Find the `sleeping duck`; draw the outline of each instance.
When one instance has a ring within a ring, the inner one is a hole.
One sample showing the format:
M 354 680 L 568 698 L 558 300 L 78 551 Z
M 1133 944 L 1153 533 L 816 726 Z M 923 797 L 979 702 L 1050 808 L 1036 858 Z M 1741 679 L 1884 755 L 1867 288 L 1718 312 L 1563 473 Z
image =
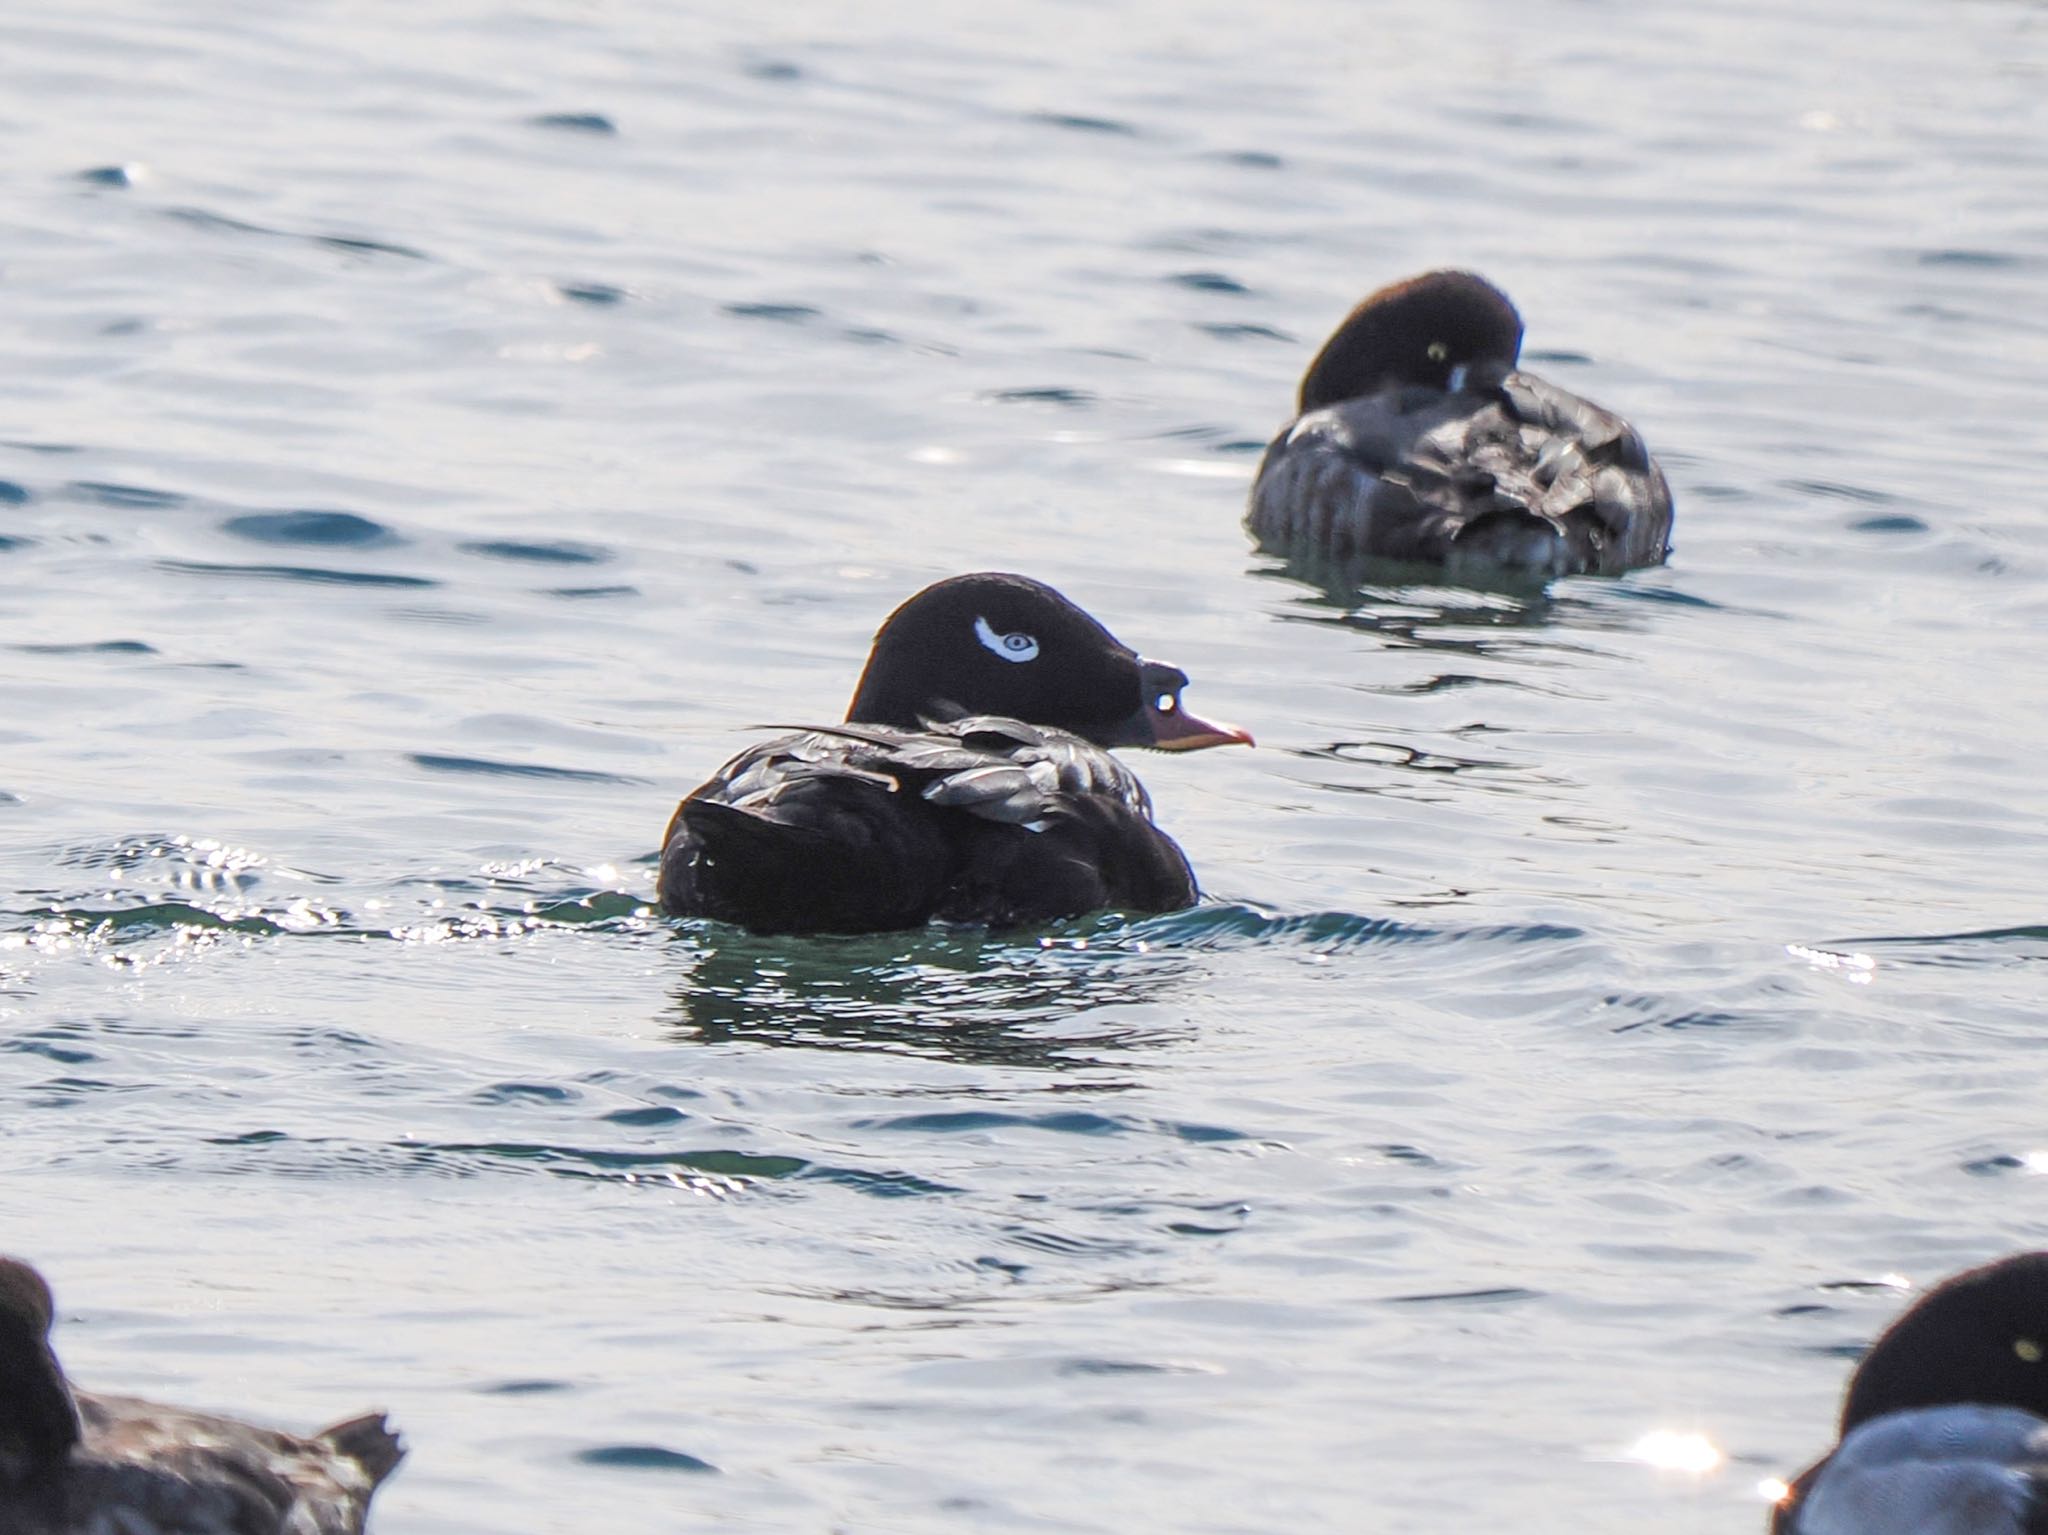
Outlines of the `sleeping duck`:
M 381 1415 L 367 1414 L 306 1438 L 204 1413 L 127 1398 L 73 1390 L 48 1343 L 54 1311 L 49 1287 L 34 1267 L 13 1258 L 0 1258 L 0 1535 L 360 1535 L 373 1490 L 389 1475 L 405 1452 Z
M 1317 355 L 1300 384 L 1298 417 L 1268 447 L 1251 493 L 1247 527 L 1267 549 L 1340 567 L 1376 560 L 1428 563 L 1461 577 L 1609 574 L 1664 561 L 1673 510 L 1666 480 L 1632 427 L 1620 418 L 1517 367 L 1523 322 L 1507 296 L 1475 274 L 1438 270 L 1383 288 L 1359 303 Z
M 843 724 L 779 736 L 738 755 L 681 802 L 665 833 L 658 880 L 661 906 L 670 915 L 711 917 L 761 932 L 861 932 L 903 929 L 934 920 L 1009 926 L 1110 908 L 1144 914 L 1181 909 L 1197 900 L 1195 880 L 1179 847 L 1155 826 L 1143 785 L 1106 748 L 1131 745 L 1183 751 L 1252 740 L 1240 729 L 1199 719 L 1182 707 L 1185 673 L 1137 655 L 1056 590 L 1019 575 L 982 573 L 939 581 L 903 603 L 880 628 Z
M 1795 1481 L 1773 1511 L 1772 1535 L 2044 1535 L 2048 1530 L 2048 1252 L 2028 1252 L 1955 1275 L 1929 1291 L 1882 1334 L 1852 1375 L 1843 1407 L 1838 1445 Z

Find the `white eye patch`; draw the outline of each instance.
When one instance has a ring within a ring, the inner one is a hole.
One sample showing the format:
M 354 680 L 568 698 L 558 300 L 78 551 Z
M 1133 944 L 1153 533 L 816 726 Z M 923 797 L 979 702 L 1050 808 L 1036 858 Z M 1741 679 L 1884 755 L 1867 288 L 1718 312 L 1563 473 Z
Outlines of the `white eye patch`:
M 1040 647 L 1034 636 L 1021 632 L 998 634 L 983 617 L 977 617 L 974 627 L 976 638 L 987 649 L 1005 661 L 1020 663 L 1032 661 L 1038 656 Z

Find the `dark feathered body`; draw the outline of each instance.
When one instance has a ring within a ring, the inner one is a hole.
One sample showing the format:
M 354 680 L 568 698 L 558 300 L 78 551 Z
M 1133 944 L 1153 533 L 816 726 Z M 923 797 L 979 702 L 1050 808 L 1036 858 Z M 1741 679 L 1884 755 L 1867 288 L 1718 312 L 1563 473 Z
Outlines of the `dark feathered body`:
M 1804 1474 L 1771 1520 L 1772 1535 L 2048 1535 L 2048 1421 L 2014 1408 L 1968 1404 L 1908 1409 L 1881 1415 L 1853 1428 L 1826 1459 Z
M 1838 1446 L 1802 1474 L 1772 1512 L 1772 1535 L 2048 1535 L 2048 1253 L 2023 1253 L 1956 1275 L 1933 1288 L 1879 1337 L 1854 1373 L 1844 1400 Z
M 1377 558 L 1440 565 L 1457 575 L 1502 570 L 1544 575 L 1612 574 L 1665 559 L 1672 507 L 1666 482 L 1634 430 L 1619 417 L 1532 375 L 1513 371 L 1451 393 L 1408 385 L 1308 413 L 1269 446 L 1255 481 L 1248 524 L 1263 546 L 1339 565 Z
M 299 1436 L 132 1398 L 80 1392 L 76 1397 L 84 1426 L 84 1437 L 56 1472 L 0 1498 L 0 1535 L 361 1535 L 373 1490 L 395 1467 L 403 1451 L 380 1414 L 352 1420 L 311 1436 Z
M 372 1491 L 393 1471 L 404 1451 L 380 1414 L 353 1419 L 311 1436 L 292 1435 L 209 1414 L 129 1398 L 72 1391 L 48 1345 L 51 1311 L 48 1288 L 30 1265 L 0 1257 L 0 1535 L 361 1535 Z
M 1359 306 L 1327 344 L 1303 380 L 1298 418 L 1269 445 L 1253 487 L 1246 524 L 1264 546 L 1295 557 L 1342 566 L 1373 559 L 1440 565 L 1455 575 L 1615 573 L 1665 559 L 1673 513 L 1667 483 L 1634 429 L 1623 418 L 1517 367 L 1521 322 L 1503 294 L 1469 273 L 1433 273 L 1378 292 Z
M 844 724 L 783 735 L 737 756 L 680 804 L 665 834 L 658 878 L 661 907 L 672 915 L 710 917 L 761 932 L 893 931 L 933 920 L 1012 926 L 1111 908 L 1139 914 L 1181 909 L 1198 897 L 1181 850 L 1152 822 L 1150 802 L 1136 777 L 1104 749 L 1122 744 L 1180 751 L 1251 740 L 1247 733 L 1187 714 L 1180 697 L 1189 679 L 1176 668 L 1138 656 L 1092 617 L 1045 584 L 1004 573 L 977 573 L 934 583 L 902 604 L 879 629 Z
M 660 892 L 664 909 L 732 922 L 759 932 L 855 932 L 905 928 L 933 920 L 1015 925 L 1105 908 L 1148 913 L 1184 908 L 1196 900 L 1196 884 L 1181 850 L 1152 823 L 1150 803 L 1138 779 L 1107 752 L 1074 735 L 1009 719 L 978 716 L 918 730 L 853 725 L 780 736 L 737 757 L 678 807 L 661 861 Z

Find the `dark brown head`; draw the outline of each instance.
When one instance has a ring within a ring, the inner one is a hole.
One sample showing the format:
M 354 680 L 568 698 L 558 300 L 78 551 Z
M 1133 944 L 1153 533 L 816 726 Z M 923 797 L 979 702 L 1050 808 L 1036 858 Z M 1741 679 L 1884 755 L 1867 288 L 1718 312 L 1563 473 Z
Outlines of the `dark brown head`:
M 1476 368 L 1504 371 L 1515 366 L 1524 330 L 1518 312 L 1505 295 L 1474 273 L 1436 270 L 1383 288 L 1359 303 L 1334 333 L 1303 376 L 1298 409 L 1306 412 L 1403 385 L 1455 391 Z
M 61 1467 L 81 1433 L 76 1406 L 48 1340 L 53 1318 L 52 1294 L 42 1276 L 26 1262 L 0 1256 L 0 1490 L 21 1487 Z
M 1073 732 L 1103 746 L 1144 746 L 1183 750 L 1252 740 L 1244 731 L 1189 716 L 1180 705 L 1187 675 L 1166 663 L 1147 661 L 1122 644 L 1100 623 L 1049 586 L 1022 576 L 984 572 L 938 581 L 903 603 L 881 627 L 846 718 L 851 722 L 915 728 L 925 721 L 972 715 L 998 715 Z
M 2048 1252 L 2028 1252 L 1959 1273 L 1936 1285 L 1880 1336 L 1854 1372 L 1844 1402 L 1840 1429 L 1844 1434 L 1866 1420 L 1901 1409 L 1966 1403 L 2015 1407 L 2048 1418 Z

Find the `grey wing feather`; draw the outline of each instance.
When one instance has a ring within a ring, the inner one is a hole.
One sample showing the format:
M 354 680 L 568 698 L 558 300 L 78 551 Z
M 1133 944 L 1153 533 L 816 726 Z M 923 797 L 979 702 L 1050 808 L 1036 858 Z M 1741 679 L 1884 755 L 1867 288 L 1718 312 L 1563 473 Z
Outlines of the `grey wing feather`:
M 963 810 L 986 819 L 1027 826 L 1040 823 L 1055 812 L 1054 796 L 1058 787 L 1053 773 L 1042 764 L 1027 765 L 1004 761 L 975 767 L 939 778 L 924 789 L 924 798 L 934 804 Z
M 1066 795 L 1107 795 L 1148 816 L 1151 811 L 1150 800 L 1136 774 L 1111 752 L 1069 732 L 998 717 L 980 717 L 958 721 L 947 729 L 958 729 L 963 737 L 1007 743 L 1006 758 L 1012 762 L 1050 767 L 1053 776 L 1047 788 Z
M 891 792 L 913 787 L 930 803 L 1009 824 L 1034 826 L 1062 813 L 1062 798 L 1106 794 L 1149 818 L 1152 805 L 1138 777 L 1109 752 L 1067 732 L 998 716 L 975 716 L 928 724 L 922 732 L 858 724 L 812 727 L 762 744 L 732 761 L 714 783 L 718 799 L 744 810 L 768 806 L 806 780 L 828 777 L 864 780 Z

